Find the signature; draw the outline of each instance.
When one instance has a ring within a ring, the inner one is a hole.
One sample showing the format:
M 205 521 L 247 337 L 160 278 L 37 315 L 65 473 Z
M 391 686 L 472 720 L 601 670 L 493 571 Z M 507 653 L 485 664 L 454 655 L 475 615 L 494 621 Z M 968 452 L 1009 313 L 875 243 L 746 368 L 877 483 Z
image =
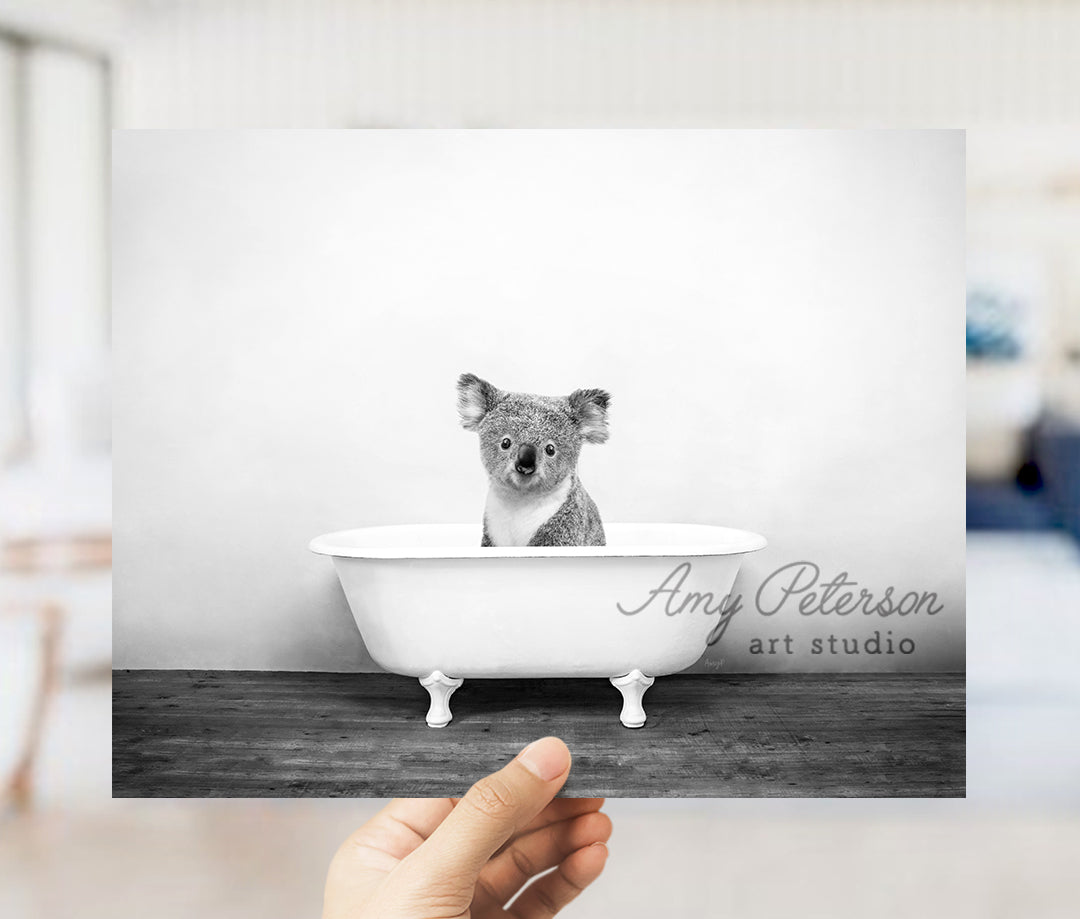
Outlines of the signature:
M 712 645 L 722 637 L 731 621 L 741 608 L 741 601 L 739 597 L 732 598 L 730 593 L 717 601 L 713 592 L 685 592 L 677 606 L 675 604 L 684 584 L 692 569 L 691 562 L 683 562 L 674 569 L 659 586 L 648 592 L 648 597 L 637 609 L 626 609 L 617 601 L 616 605 L 619 612 L 627 616 L 637 615 L 647 608 L 662 594 L 668 595 L 663 608 L 667 616 L 679 615 L 687 611 L 694 612 L 700 607 L 704 615 L 720 615 L 719 620 L 708 636 L 707 644 Z
M 893 586 L 887 587 L 879 596 L 862 587 L 844 571 L 827 581 L 823 580 L 820 567 L 811 562 L 799 561 L 782 566 L 767 577 L 755 594 L 755 604 L 759 615 L 773 617 L 791 602 L 801 615 L 846 616 L 853 614 L 882 617 L 915 615 L 921 611 L 931 616 L 941 613 L 944 608 L 935 592 L 908 591 L 901 596 Z M 669 617 L 700 611 L 703 615 L 720 617 L 708 636 L 707 644 L 712 645 L 723 636 L 735 615 L 743 608 L 741 595 L 728 594 L 718 598 L 714 592 L 684 590 L 692 569 L 691 562 L 680 562 L 657 587 L 647 591 L 644 601 L 630 609 L 616 601 L 617 611 L 626 616 L 638 615 L 654 605 Z

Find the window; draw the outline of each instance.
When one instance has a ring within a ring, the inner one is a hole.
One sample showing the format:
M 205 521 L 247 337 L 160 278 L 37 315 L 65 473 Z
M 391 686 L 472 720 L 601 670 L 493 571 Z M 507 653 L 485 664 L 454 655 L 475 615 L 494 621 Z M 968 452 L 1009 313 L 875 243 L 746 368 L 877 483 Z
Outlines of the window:
M 72 455 L 108 447 L 107 373 L 109 340 L 108 216 L 109 64 L 102 53 L 4 29 L 0 25 L 0 463 Z

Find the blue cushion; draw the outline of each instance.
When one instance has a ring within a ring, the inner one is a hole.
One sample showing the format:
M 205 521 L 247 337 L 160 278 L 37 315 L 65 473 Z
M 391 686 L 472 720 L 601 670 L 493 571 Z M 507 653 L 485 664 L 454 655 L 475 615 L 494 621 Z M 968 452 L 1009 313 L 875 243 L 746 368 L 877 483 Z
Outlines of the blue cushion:
M 1013 482 L 990 483 L 969 482 L 967 486 L 967 530 L 1044 530 L 1056 526 L 1056 518 L 1050 505 L 1046 502 L 1043 492 L 1032 493 L 1023 491 Z
M 1053 511 L 1056 521 L 1080 539 L 1080 424 L 1057 416 L 1049 416 L 1040 423 L 1035 432 L 1034 445 L 1035 458 L 1043 475 L 1046 500 Z

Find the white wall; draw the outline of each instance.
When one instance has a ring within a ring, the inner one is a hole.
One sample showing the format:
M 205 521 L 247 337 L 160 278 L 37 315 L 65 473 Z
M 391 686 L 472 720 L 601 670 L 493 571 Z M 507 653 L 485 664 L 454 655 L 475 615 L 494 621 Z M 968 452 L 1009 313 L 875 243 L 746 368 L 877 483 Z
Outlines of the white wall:
M 874 590 L 936 591 L 945 612 L 897 622 L 742 613 L 701 669 L 950 669 L 964 666 L 964 148 L 960 133 L 288 132 L 217 133 L 121 132 L 114 136 L 115 550 L 114 654 L 117 667 L 364 669 L 370 666 L 328 560 L 307 553 L 307 540 L 321 532 L 368 523 L 477 521 L 485 490 L 474 437 L 456 424 L 454 379 L 467 369 L 505 388 L 555 393 L 596 385 L 613 392 L 612 439 L 583 456 L 581 473 L 607 520 L 712 522 L 760 530 L 772 544 L 747 564 L 739 583 L 748 596 L 774 567 L 805 558 Z M 814 635 L 866 636 L 876 628 L 913 638 L 917 654 L 889 659 L 810 657 L 805 650 Z M 764 658 L 748 654 L 750 639 L 792 634 L 797 653 Z
M 1080 366 L 1069 355 L 1080 352 L 1080 261 L 1075 243 L 1080 233 L 1080 127 L 1057 126 L 985 129 L 968 134 L 968 265 L 982 263 L 1007 279 L 1007 272 L 1020 266 L 1029 273 L 1026 289 L 1037 293 L 1031 305 L 1039 310 L 1034 317 L 1037 334 L 1035 360 L 1039 367 L 1046 401 L 1056 410 L 1080 419 Z
M 124 127 L 553 126 L 972 126 L 990 123 L 1063 123 L 1080 121 L 1080 5 L 1071 0 L 591 0 L 258 0 L 188 0 L 178 3 L 131 3 L 118 74 L 119 124 Z

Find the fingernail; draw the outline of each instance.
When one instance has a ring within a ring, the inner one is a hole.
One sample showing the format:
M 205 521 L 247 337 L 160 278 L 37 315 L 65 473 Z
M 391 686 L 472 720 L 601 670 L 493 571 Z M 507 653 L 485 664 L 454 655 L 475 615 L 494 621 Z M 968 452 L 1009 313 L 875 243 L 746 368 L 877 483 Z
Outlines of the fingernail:
M 517 755 L 521 763 L 531 772 L 543 781 L 551 781 L 564 773 L 569 765 L 569 753 L 564 743 L 557 738 L 549 737 L 532 742 Z

